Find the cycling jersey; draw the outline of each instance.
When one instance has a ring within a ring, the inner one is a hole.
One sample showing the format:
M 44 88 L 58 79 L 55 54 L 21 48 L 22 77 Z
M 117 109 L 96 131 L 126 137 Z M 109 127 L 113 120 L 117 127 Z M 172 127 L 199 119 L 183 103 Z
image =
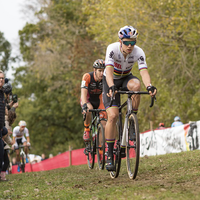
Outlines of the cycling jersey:
M 114 71 L 113 78 L 116 79 L 120 79 L 130 74 L 130 73 L 135 62 L 137 62 L 139 70 L 146 69 L 147 69 L 147 65 L 145 59 L 145 54 L 143 50 L 139 47 L 136 45 L 134 46 L 133 51 L 129 54 L 127 55 L 126 59 L 125 59 L 123 54 L 120 49 L 120 42 L 116 42 L 111 44 L 107 47 L 105 63 L 105 67 L 109 65 L 114 67 Z M 106 68 L 104 71 L 104 76 L 106 76 Z
M 82 77 L 82 81 L 81 88 L 84 88 L 88 90 L 87 97 L 88 102 L 90 102 L 93 106 L 94 108 L 98 108 L 98 107 L 100 103 L 100 98 L 102 98 L 102 90 L 103 86 L 102 83 L 102 79 L 100 82 L 96 81 L 94 76 L 94 72 L 92 72 L 84 74 L 83 79 Z
M 20 132 L 20 126 L 16 126 L 13 130 L 13 137 L 14 137 L 18 139 L 23 137 L 25 133 L 26 137 L 29 137 L 29 132 L 27 128 L 25 127 L 23 131 Z
M 102 79 L 100 82 L 96 81 L 94 76 L 94 72 L 92 72 L 84 74 L 82 79 L 81 88 L 84 88 L 88 90 L 87 97 L 87 103 L 91 103 L 94 109 L 105 109 L 103 102 L 102 92 L 103 86 Z M 107 118 L 107 116 L 106 112 L 100 112 L 100 118 Z M 81 105 L 82 107 L 82 103 L 81 101 Z

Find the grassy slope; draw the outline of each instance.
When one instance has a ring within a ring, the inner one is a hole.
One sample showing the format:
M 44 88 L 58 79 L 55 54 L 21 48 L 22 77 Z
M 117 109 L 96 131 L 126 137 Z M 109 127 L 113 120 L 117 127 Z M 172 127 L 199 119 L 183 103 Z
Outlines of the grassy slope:
M 86 165 L 76 166 L 48 171 L 8 175 L 9 181 L 7 182 L 0 182 L 0 199 L 34 199 L 68 199 L 103 199 L 101 200 L 110 199 L 173 199 L 185 199 L 200 199 L 200 153 L 197 149 L 196 151 L 184 152 L 177 154 L 170 154 L 159 156 L 146 157 L 142 158 L 140 162 L 139 173 L 136 180 L 129 180 L 126 170 L 126 164 L 124 159 L 123 161 L 119 177 L 113 180 L 110 177 L 109 173 L 105 170 L 99 171 L 96 164 L 94 170 L 89 170 Z

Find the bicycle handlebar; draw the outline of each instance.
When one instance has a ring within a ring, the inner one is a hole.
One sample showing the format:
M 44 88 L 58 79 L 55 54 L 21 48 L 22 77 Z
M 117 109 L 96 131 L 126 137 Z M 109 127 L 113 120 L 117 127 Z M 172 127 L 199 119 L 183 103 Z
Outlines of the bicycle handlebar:
M 14 145 L 14 150 L 18 149 L 18 148 L 22 148 L 27 147 L 30 149 L 30 146 L 28 145 L 18 145 L 18 146 L 17 149 Z
M 99 113 L 103 111 L 107 111 L 104 109 L 89 109 L 89 112 L 92 112 Z M 86 113 L 84 114 L 83 115 L 83 121 L 85 121 L 86 117 Z
M 103 111 L 107 111 L 104 109 L 90 109 L 89 112 L 98 112 L 98 113 Z
M 117 93 L 122 94 L 132 94 L 130 95 L 135 94 L 140 94 L 138 95 L 143 94 L 148 94 L 149 96 L 149 92 L 145 91 L 123 91 L 119 90 L 118 92 L 117 90 Z M 151 102 L 150 107 L 153 107 L 154 103 L 155 100 L 156 102 L 156 97 L 154 96 L 153 98 L 151 95 Z M 111 107 L 115 98 L 114 97 L 114 92 L 111 97 L 110 106 Z

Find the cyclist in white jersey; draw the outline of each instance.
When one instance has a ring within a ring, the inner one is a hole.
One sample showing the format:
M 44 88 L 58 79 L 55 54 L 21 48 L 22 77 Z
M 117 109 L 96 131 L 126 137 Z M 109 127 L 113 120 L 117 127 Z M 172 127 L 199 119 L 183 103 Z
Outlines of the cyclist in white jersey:
M 28 150 L 27 146 L 30 146 L 30 142 L 29 131 L 26 127 L 26 122 L 24 121 L 20 121 L 19 124 L 19 126 L 16 126 L 13 130 L 13 147 L 16 151 L 16 159 L 17 163 L 21 163 L 20 162 L 19 150 L 18 145 L 22 144 L 27 147 L 24 148 L 24 150 L 26 155 L 26 159 L 27 157 L 28 159 Z M 27 158 L 26 161 L 27 163 L 28 161 L 28 160 Z M 26 135 L 26 139 L 25 137 Z
M 105 63 L 106 68 L 104 72 L 103 85 L 103 97 L 104 105 L 107 111 L 108 119 L 105 130 L 106 140 L 108 147 L 108 154 L 106 164 L 106 169 L 109 171 L 114 171 L 115 169 L 113 158 L 113 149 L 116 136 L 114 129 L 116 123 L 119 115 L 118 104 L 119 106 L 119 96 L 117 93 L 115 96 L 115 100 L 113 101 L 113 105 L 109 108 L 110 102 L 110 97 L 117 89 L 122 88 L 123 90 L 136 91 L 140 91 L 141 85 L 140 80 L 136 77 L 132 75 L 131 71 L 133 66 L 136 61 L 144 84 L 151 96 L 155 96 L 157 91 L 155 87 L 151 85 L 151 80 L 147 68 L 146 60 L 144 51 L 139 47 L 135 45 L 138 34 L 137 30 L 131 26 L 125 26 L 119 30 L 118 34 L 119 38 L 119 42 L 114 43 L 110 44 L 107 48 L 106 54 Z M 140 95 L 132 95 L 133 112 L 136 114 L 139 106 L 140 100 Z M 125 157 L 125 147 L 121 147 L 122 149 L 122 153 L 121 157 Z

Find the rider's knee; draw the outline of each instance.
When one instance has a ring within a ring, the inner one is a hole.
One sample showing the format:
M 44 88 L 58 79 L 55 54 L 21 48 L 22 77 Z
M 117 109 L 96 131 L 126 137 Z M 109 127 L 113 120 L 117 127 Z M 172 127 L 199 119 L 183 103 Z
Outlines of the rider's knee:
M 137 79 L 133 79 L 129 81 L 127 85 L 127 88 L 131 91 L 140 91 L 141 87 L 141 84 L 139 80 Z
M 115 112 L 110 112 L 108 115 L 108 120 L 111 122 L 116 122 L 118 118 L 119 114 Z

